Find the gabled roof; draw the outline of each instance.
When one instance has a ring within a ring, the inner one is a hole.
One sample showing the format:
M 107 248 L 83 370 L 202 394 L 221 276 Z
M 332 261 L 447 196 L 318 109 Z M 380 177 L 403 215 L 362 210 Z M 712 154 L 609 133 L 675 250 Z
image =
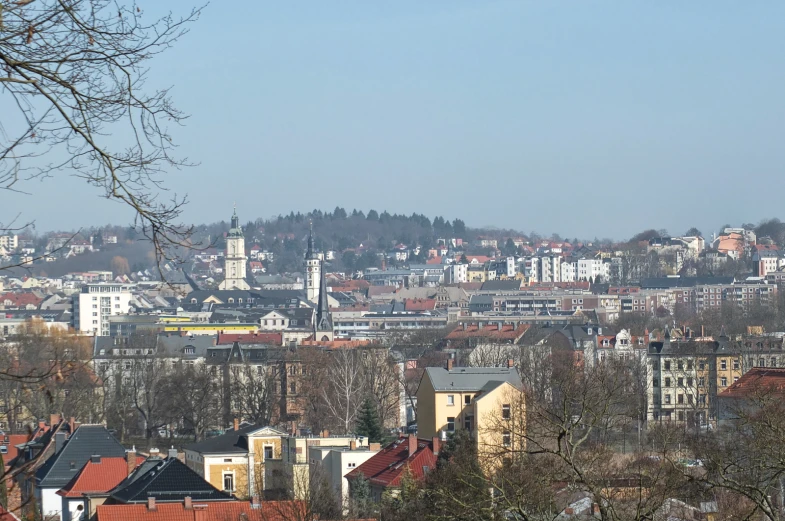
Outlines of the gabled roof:
M 785 369 L 781 368 L 769 368 L 757 367 L 751 369 L 730 386 L 719 394 L 718 397 L 723 398 L 741 398 L 750 397 L 758 395 L 773 394 L 777 396 L 781 396 L 785 395 Z
M 413 455 L 409 454 L 408 437 L 402 437 L 386 447 L 346 475 L 346 479 L 354 479 L 362 475 L 374 485 L 386 487 L 395 487 L 400 486 L 402 477 L 407 468 L 415 480 L 423 478 L 428 469 L 435 468 L 437 458 L 434 449 L 432 440 L 417 439 L 417 448 Z
M 56 493 L 61 496 L 75 498 L 82 497 L 86 494 L 100 494 L 109 492 L 128 477 L 128 463 L 124 457 L 99 458 L 96 463 L 91 459 L 69 483 Z M 134 467 L 144 460 L 133 455 L 135 459 Z
M 74 478 L 91 456 L 98 455 L 105 457 L 124 457 L 125 449 L 109 432 L 103 425 L 81 425 L 67 440 L 63 448 L 57 453 L 51 456 L 46 462 L 36 473 L 36 478 L 39 487 L 53 487 L 60 488 L 66 485 Z
M 202 454 L 215 454 L 248 453 L 247 435 L 261 435 L 268 434 L 272 436 L 284 436 L 287 434 L 268 426 L 254 425 L 249 425 L 241 426 L 239 430 L 228 430 L 224 435 L 206 439 L 202 441 L 185 447 L 185 449 Z
M 153 497 L 157 501 L 182 501 L 187 497 L 201 501 L 229 501 L 233 499 L 231 495 L 215 488 L 194 471 L 175 458 L 162 459 L 158 458 L 149 458 L 121 483 L 111 491 L 110 496 L 113 500 L 123 503 L 134 503 L 147 502 L 148 497 Z
M 101 505 L 97 507 L 97 513 L 98 521 L 194 521 L 198 519 L 209 521 L 239 520 L 244 519 L 248 521 L 287 521 L 293 519 L 303 519 L 307 517 L 305 503 L 298 501 L 265 501 L 256 506 L 244 501 L 224 501 L 220 502 L 196 503 L 189 508 L 182 503 L 174 503 L 156 504 L 154 510 L 148 509 L 147 504 L 117 505 Z
M 457 367 L 450 370 L 436 367 L 427 367 L 424 377 L 428 377 L 436 391 L 466 391 L 477 392 L 481 390 L 490 382 L 508 382 L 515 387 L 521 389 L 522 383 L 517 368 L 475 367 Z

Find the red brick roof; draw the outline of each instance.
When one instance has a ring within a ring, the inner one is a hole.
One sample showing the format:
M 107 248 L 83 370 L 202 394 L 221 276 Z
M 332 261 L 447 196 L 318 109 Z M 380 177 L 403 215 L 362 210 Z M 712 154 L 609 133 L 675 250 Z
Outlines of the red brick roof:
M 417 447 L 415 453 L 410 456 L 408 437 L 401 437 L 345 476 L 349 479 L 357 478 L 362 475 L 373 484 L 385 487 L 399 487 L 401 479 L 407 468 L 414 479 L 423 479 L 426 471 L 423 467 L 430 469 L 436 468 L 436 456 L 433 452 L 433 440 L 417 439 Z
M 43 300 L 32 293 L 17 293 L 9 292 L 0 295 L 0 303 L 7 301 L 9 301 L 11 306 L 20 307 L 25 307 L 29 305 L 33 305 L 37 308 Z
M 101 505 L 97 507 L 97 521 L 220 521 L 244 519 L 248 521 L 287 521 L 291 519 L 306 519 L 306 509 L 305 504 L 299 501 L 265 501 L 255 507 L 249 502 L 239 501 L 223 501 L 219 502 L 194 503 L 189 509 L 185 507 L 184 503 L 157 503 L 152 511 L 146 504 Z
M 127 460 L 123 457 L 105 457 L 98 463 L 88 462 L 70 482 L 56 493 L 65 497 L 77 498 L 89 493 L 98 494 L 108 492 L 114 488 L 128 476 Z M 135 466 L 141 463 L 144 459 L 136 457 Z
M 760 367 L 751 369 L 730 386 L 719 394 L 718 397 L 737 398 L 741 398 L 753 395 L 756 393 L 775 393 L 779 395 L 785 394 L 785 368 L 766 368 Z
M 260 343 L 265 344 L 282 345 L 282 333 L 277 333 L 273 332 L 267 333 L 225 333 L 219 332 L 217 341 L 217 345 L 230 345 L 236 342 L 243 344 L 256 344 Z
M 404 307 L 405 311 L 421 311 L 434 310 L 436 305 L 436 299 L 409 299 L 404 301 Z
M 426 264 L 429 265 L 434 265 L 441 264 L 442 262 L 442 257 L 440 256 L 435 256 L 426 260 Z

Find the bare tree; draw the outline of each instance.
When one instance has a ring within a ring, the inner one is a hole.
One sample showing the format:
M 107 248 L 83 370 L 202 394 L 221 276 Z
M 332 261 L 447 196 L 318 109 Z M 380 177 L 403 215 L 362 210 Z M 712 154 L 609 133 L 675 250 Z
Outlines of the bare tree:
M 220 407 L 216 381 L 211 373 L 211 368 L 201 363 L 197 365 L 185 365 L 180 367 L 170 375 L 168 381 L 171 412 L 172 416 L 182 422 L 185 428 L 193 431 L 194 441 L 198 441 L 203 438 L 205 431 L 210 427 L 218 424 Z
M 23 194 L 22 181 L 45 178 L 66 172 L 101 190 L 104 197 L 127 204 L 135 211 L 137 224 L 154 245 L 160 258 L 170 246 L 183 244 L 191 230 L 174 224 L 186 200 L 175 195 L 168 202 L 159 196 L 164 188 L 161 177 L 167 168 L 187 165 L 189 161 L 173 156 L 175 144 L 167 126 L 181 124 L 186 116 L 173 106 L 168 89 L 145 90 L 146 73 L 152 58 L 171 46 L 187 32 L 187 24 L 198 17 L 200 10 L 196 9 L 179 19 L 169 15 L 149 23 L 144 22 L 142 9 L 135 5 L 121 5 L 105 0 L 25 0 L 0 3 L 0 83 L 7 110 L 13 108 L 15 115 L 6 114 L 0 127 L 0 188 Z
M 362 386 L 364 394 L 372 396 L 375 403 L 382 426 L 387 427 L 397 427 L 400 407 L 401 387 L 397 365 L 386 348 L 372 349 L 374 348 L 361 349 L 362 377 Z
M 353 349 L 337 349 L 332 354 L 332 359 L 328 369 L 327 387 L 323 389 L 324 404 L 338 427 L 344 433 L 350 433 L 362 400 L 362 362 L 359 353 Z

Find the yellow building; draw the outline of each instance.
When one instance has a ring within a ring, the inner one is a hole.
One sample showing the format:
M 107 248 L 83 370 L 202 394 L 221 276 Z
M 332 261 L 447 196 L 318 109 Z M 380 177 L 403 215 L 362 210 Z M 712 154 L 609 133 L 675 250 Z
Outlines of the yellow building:
M 481 461 L 491 463 L 499 456 L 503 456 L 525 446 L 525 401 L 520 377 L 515 367 L 452 367 L 448 369 L 431 367 L 426 369 L 417 393 L 418 408 L 417 413 L 418 438 L 444 437 L 449 433 L 462 429 L 470 431 L 477 442 L 477 449 Z
M 185 448 L 186 465 L 195 471 L 207 481 L 220 490 L 230 492 L 241 498 L 263 495 L 265 488 L 265 461 L 281 458 L 281 442 L 287 433 L 268 427 L 235 423 L 235 428 L 220 436 L 204 440 Z

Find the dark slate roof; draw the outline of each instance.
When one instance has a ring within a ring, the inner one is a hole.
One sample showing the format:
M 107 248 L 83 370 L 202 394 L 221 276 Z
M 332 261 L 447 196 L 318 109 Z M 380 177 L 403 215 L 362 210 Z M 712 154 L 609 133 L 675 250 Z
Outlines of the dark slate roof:
M 249 425 L 241 426 L 239 430 L 228 430 L 225 434 L 215 437 L 206 439 L 200 442 L 185 447 L 186 449 L 203 454 L 244 453 L 248 451 L 246 434 L 262 428 L 262 425 Z
M 234 499 L 228 493 L 218 490 L 187 466 L 175 458 L 162 459 L 157 458 L 150 458 L 137 468 L 135 472 L 120 484 L 110 493 L 110 497 L 116 501 L 123 503 L 134 503 L 147 502 L 148 498 L 152 497 L 161 502 L 182 502 L 188 495 L 195 501 L 228 501 Z
M 69 437 L 61 451 L 49 458 L 46 462 L 36 473 L 36 479 L 40 487 L 63 487 L 79 472 L 92 455 L 99 455 L 103 457 L 124 457 L 125 449 L 109 432 L 103 425 L 83 425 L 76 429 L 74 434 Z
M 491 382 L 497 382 L 506 381 L 518 388 L 523 387 L 517 368 L 471 367 L 457 367 L 450 370 L 436 367 L 427 367 L 426 372 L 435 390 L 440 391 L 452 390 L 459 391 L 480 391 Z

